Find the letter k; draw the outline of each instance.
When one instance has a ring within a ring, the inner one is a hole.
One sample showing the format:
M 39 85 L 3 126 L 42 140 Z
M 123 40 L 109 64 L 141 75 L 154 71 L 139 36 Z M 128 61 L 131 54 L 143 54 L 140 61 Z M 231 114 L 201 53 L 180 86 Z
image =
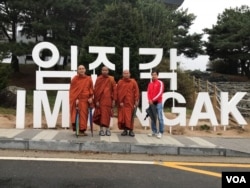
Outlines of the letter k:
M 229 123 L 229 113 L 231 113 L 231 114 L 238 123 L 240 125 L 247 125 L 247 123 L 246 121 L 241 114 L 238 109 L 236 105 L 237 105 L 242 98 L 246 95 L 246 92 L 238 92 L 232 97 L 230 101 L 228 101 L 228 92 L 222 92 L 221 95 L 221 125 L 228 125 Z

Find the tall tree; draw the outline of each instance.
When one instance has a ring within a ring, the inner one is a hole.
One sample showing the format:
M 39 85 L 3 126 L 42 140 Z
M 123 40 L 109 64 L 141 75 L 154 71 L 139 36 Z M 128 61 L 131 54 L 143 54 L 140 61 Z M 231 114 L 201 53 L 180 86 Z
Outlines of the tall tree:
M 195 18 L 193 14 L 187 14 L 187 11 L 177 11 L 174 9 L 167 6 L 162 1 L 146 0 L 139 0 L 131 2 L 127 1 L 114 0 L 113 2 L 105 6 L 105 9 L 97 14 L 91 21 L 88 34 L 84 39 L 84 43 L 86 52 L 84 57 L 86 63 L 94 60 L 92 59 L 88 59 L 87 50 L 87 46 L 112 46 L 116 47 L 116 55 L 110 55 L 110 60 L 115 63 L 118 71 L 114 72 L 115 77 L 118 78 L 122 70 L 122 47 L 130 47 L 131 54 L 130 54 L 131 68 L 135 78 L 139 77 L 138 65 L 139 63 L 151 61 L 153 57 L 143 57 L 138 55 L 138 51 L 140 47 L 157 48 L 164 48 L 164 57 L 169 57 L 169 49 L 177 47 L 179 52 L 191 57 L 195 57 L 202 52 L 201 47 L 201 35 L 197 34 L 191 35 L 188 34 L 188 30 Z
M 70 45 L 81 45 L 80 40 L 84 34 L 87 21 L 89 16 L 91 0 L 46 0 L 42 1 L 26 0 L 4 0 L 0 2 L 0 28 L 2 32 L 9 41 L 0 47 L 16 55 L 22 55 L 30 53 L 36 43 L 42 41 L 48 41 L 54 43 L 58 48 L 61 55 L 67 57 L 70 52 Z M 31 41 L 31 44 L 25 44 L 21 41 L 17 41 L 17 26 L 21 27 L 21 34 L 27 39 L 36 39 Z M 49 55 L 48 51 L 44 50 L 42 56 L 42 58 Z M 13 58 L 13 60 L 17 60 L 17 58 Z
M 172 16 L 173 24 L 173 46 L 178 49 L 178 53 L 186 56 L 190 58 L 195 58 L 199 55 L 204 54 L 203 46 L 202 35 L 197 33 L 191 34 L 188 31 L 189 29 L 196 17 L 194 14 L 188 14 L 187 10 L 182 10 L 178 11 L 175 11 Z
M 53 0 L 37 1 L 29 0 L 30 6 L 27 7 L 29 16 L 25 23 L 23 31 L 27 36 L 36 38 L 36 42 L 43 41 L 47 41 L 51 42 L 56 45 L 60 52 L 60 54 L 66 58 L 69 55 L 70 45 L 81 45 L 80 40 L 84 34 L 85 31 L 86 21 L 88 19 L 90 10 L 89 6 L 90 4 L 90 0 Z M 50 55 L 44 51 L 43 51 L 42 57 Z
M 19 72 L 19 67 L 17 58 L 16 56 L 21 54 L 22 53 L 23 53 L 24 48 L 22 48 L 22 44 L 17 44 L 18 25 L 19 26 L 21 26 L 24 22 L 25 16 L 25 9 L 23 9 L 23 6 L 24 0 L 0 0 L 0 28 L 4 38 L 7 40 L 7 43 L 1 45 L 0 50 L 3 52 L 12 54 L 12 66 L 15 72 Z
M 202 34 L 189 34 L 188 31 L 193 22 L 196 17 L 192 14 L 188 14 L 186 10 L 180 10 L 178 11 L 173 7 L 167 5 L 160 0 L 156 1 L 152 0 L 143 1 L 145 0 L 138 0 L 136 6 L 142 17 L 143 22 L 141 24 L 142 30 L 143 28 L 142 34 L 148 46 L 159 47 L 164 47 L 166 51 L 165 50 L 167 58 L 169 54 L 167 53 L 170 48 L 177 48 L 179 54 L 183 54 L 187 56 L 192 58 L 198 55 L 203 53 L 202 46 L 203 43 L 201 42 Z
M 248 6 L 242 6 L 234 9 L 227 9 L 220 15 L 218 17 L 217 23 L 210 29 L 203 29 L 209 35 L 208 40 L 205 45 L 207 53 L 210 57 L 211 61 L 219 59 L 222 63 L 226 64 L 227 69 L 224 68 L 225 73 L 233 74 L 237 74 L 237 69 L 240 64 L 242 70 L 242 74 L 250 76 L 250 40 L 249 36 L 250 30 L 250 10 Z
M 117 4 L 113 4 L 107 5 L 104 11 L 97 13 L 95 17 L 91 20 L 91 24 L 89 26 L 89 31 L 87 35 L 83 40 L 83 44 L 85 47 L 85 53 L 84 60 L 86 64 L 94 60 L 95 57 L 91 56 L 89 59 L 88 50 L 88 46 L 109 46 L 116 47 L 116 53 L 109 56 L 110 61 L 116 64 L 116 72 L 115 76 L 117 80 L 120 76 L 122 71 L 122 47 L 130 47 L 130 61 L 134 62 L 138 62 L 138 57 L 134 54 L 138 54 L 138 47 L 141 43 L 140 30 L 140 26 L 139 24 L 141 20 L 137 10 L 130 5 L 132 4 L 124 3 L 119 3 Z M 131 65 L 131 69 L 135 69 L 138 64 L 134 63 Z

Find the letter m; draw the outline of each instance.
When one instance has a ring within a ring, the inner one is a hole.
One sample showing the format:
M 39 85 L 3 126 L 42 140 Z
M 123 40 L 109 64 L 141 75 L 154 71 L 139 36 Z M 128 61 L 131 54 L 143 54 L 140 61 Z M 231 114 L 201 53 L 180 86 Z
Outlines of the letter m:
M 69 92 L 67 91 L 58 91 L 57 94 L 54 106 L 53 112 L 51 112 L 50 105 L 49 106 L 48 96 L 46 91 L 34 91 L 33 102 L 33 124 L 34 128 L 42 128 L 42 107 L 43 105 L 44 113 L 48 129 L 49 128 L 56 128 L 56 125 L 60 110 L 61 104 L 62 106 L 62 127 L 68 127 L 69 125 Z

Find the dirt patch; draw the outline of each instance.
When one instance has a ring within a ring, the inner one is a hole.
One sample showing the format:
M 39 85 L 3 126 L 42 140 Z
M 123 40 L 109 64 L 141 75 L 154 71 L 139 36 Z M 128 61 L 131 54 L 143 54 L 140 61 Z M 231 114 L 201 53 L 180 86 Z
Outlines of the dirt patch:
M 15 128 L 15 116 L 13 115 L 8 115 L 0 114 L 0 128 Z
M 186 126 L 172 126 L 174 127 L 165 126 L 165 130 L 164 135 L 174 135 L 197 136 L 220 137 L 241 137 L 250 138 L 250 124 L 243 127 L 238 125 L 233 124 L 227 125 L 225 130 L 223 126 L 217 126 L 215 127 L 211 125 L 209 121 L 200 121 L 198 125 L 194 127 Z M 15 115 L 5 114 L 0 114 L 0 128 L 15 128 L 16 120 Z M 135 128 L 134 129 L 135 134 L 137 133 L 146 134 L 151 132 L 150 127 L 142 127 L 137 118 L 135 118 L 134 123 Z M 30 129 L 33 128 L 33 113 L 26 113 L 25 126 L 26 129 Z M 111 131 L 114 132 L 119 133 L 122 131 L 118 129 L 117 123 L 117 119 L 115 116 L 111 121 Z M 56 125 L 56 129 L 62 129 L 61 124 L 61 118 L 59 114 L 58 120 Z M 47 123 L 44 117 L 42 120 L 42 128 L 47 129 Z M 169 113 L 166 113 L 166 115 L 169 119 L 175 116 Z M 93 130 L 95 131 L 99 131 L 99 127 L 96 125 L 94 125 Z M 187 121 L 188 123 L 188 118 Z

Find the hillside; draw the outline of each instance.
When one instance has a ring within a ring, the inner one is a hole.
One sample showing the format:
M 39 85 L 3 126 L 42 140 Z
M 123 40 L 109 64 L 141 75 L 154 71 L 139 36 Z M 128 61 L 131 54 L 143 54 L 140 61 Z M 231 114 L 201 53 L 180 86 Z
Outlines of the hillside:
M 27 90 L 34 90 L 36 86 L 36 72 L 38 69 L 38 67 L 34 64 L 28 64 L 26 65 L 20 65 L 20 72 L 16 73 L 14 73 L 11 77 L 9 81 L 9 85 L 12 85 L 25 88 Z M 65 78 L 65 80 L 63 80 L 59 78 L 58 79 L 52 78 L 46 78 L 46 83 L 48 83 L 51 81 L 53 81 L 53 83 L 60 83 L 65 81 L 65 83 L 69 83 L 70 81 L 69 79 Z M 51 70 L 53 70 L 52 68 Z
M 192 74 L 190 75 L 197 77 L 195 78 L 199 78 L 203 80 L 208 80 L 210 82 L 250 82 L 250 78 L 246 77 L 247 76 L 236 75 L 232 75 L 222 74 L 214 72 L 204 72 L 198 71 L 194 71 L 189 73 Z

